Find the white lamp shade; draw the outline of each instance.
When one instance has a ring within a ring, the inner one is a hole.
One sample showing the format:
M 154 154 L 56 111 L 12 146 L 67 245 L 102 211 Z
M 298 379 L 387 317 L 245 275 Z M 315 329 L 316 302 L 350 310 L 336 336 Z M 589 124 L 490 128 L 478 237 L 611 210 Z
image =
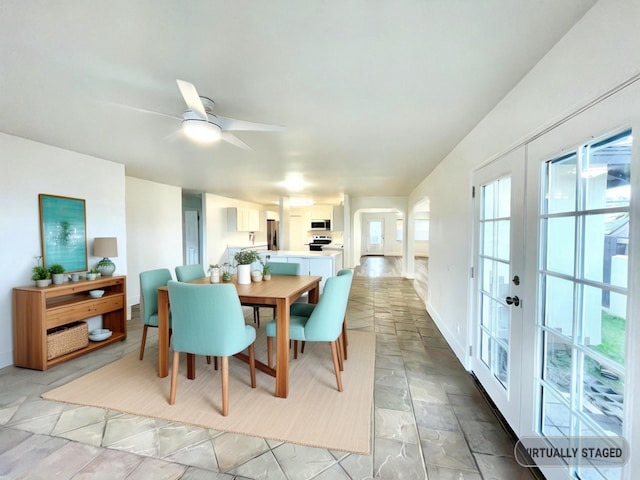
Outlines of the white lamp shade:
M 96 237 L 94 240 L 94 248 L 93 250 L 94 256 L 99 257 L 107 258 L 108 257 L 118 257 L 117 244 L 117 237 Z

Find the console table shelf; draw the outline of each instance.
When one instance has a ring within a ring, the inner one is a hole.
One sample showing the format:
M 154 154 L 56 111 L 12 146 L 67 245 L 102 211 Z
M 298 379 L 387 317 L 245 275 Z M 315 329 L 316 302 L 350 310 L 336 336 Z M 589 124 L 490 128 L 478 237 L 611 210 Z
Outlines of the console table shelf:
M 28 286 L 13 288 L 13 350 L 15 366 L 41 370 L 46 370 L 50 367 L 90 352 L 126 338 L 126 277 L 122 276 L 100 277 L 95 280 L 83 280 L 41 288 Z M 103 327 L 112 331 L 112 336 L 104 341 L 96 342 L 90 341 L 87 347 L 47 360 L 47 330 L 66 325 L 102 314 Z M 89 290 L 104 290 L 105 294 L 99 298 L 94 298 L 89 295 Z

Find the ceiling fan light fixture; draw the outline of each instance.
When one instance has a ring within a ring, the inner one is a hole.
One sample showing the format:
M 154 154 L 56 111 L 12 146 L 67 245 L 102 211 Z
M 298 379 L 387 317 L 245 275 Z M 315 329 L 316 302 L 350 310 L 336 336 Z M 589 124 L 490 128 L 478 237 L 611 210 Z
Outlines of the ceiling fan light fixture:
M 217 125 L 208 121 L 197 119 L 185 119 L 182 124 L 183 132 L 190 138 L 196 141 L 204 143 L 210 143 L 218 141 L 221 139 L 221 128 Z

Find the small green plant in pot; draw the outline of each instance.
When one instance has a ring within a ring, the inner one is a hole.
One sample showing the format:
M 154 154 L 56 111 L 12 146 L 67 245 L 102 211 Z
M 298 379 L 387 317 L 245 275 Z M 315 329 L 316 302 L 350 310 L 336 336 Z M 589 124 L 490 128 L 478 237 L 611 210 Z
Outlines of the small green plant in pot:
M 64 275 L 65 269 L 63 265 L 59 264 L 52 264 L 48 269 L 51 275 L 52 283 L 55 284 L 62 284 L 64 281 Z
M 86 276 L 87 280 L 94 280 L 98 277 L 99 273 L 97 268 L 95 267 L 94 267 L 87 272 Z
M 36 286 L 41 287 L 48 286 L 50 282 L 50 272 L 46 267 L 38 265 L 38 266 L 33 267 L 32 272 L 33 273 L 31 278 L 36 282 Z
M 265 280 L 266 281 L 271 279 L 271 266 L 267 264 L 266 263 L 263 267 L 263 280 Z

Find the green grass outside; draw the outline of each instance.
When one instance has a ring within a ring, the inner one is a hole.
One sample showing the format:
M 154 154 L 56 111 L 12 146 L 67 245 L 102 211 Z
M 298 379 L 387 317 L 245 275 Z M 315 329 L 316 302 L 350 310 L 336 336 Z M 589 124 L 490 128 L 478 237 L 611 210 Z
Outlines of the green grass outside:
M 600 345 L 595 346 L 595 350 L 621 365 L 624 365 L 625 353 L 624 349 L 625 339 L 625 333 L 626 321 L 622 318 L 602 311 L 602 341 Z

